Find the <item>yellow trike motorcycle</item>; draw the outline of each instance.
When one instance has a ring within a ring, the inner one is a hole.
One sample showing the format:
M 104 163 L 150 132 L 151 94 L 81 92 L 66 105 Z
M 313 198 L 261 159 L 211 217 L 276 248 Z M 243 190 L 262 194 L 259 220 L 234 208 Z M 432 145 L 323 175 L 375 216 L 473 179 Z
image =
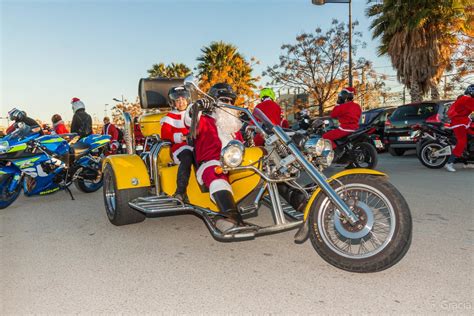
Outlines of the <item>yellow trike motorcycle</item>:
M 296 135 L 272 124 L 260 110 L 253 111 L 216 101 L 215 111 L 236 110 L 245 112 L 255 128 L 265 138 L 265 147 L 245 147 L 233 140 L 221 150 L 221 172 L 227 173 L 239 211 L 251 228 L 223 233 L 215 225 L 219 213 L 206 188 L 198 183 L 193 169 L 187 190 L 188 202 L 184 203 L 172 197 L 176 189 L 177 166 L 173 162 L 170 153 L 170 144 L 160 138 L 160 119 L 167 113 L 163 110 L 168 107 L 167 92 L 171 87 L 183 84 L 182 79 L 141 79 L 139 89 L 141 106 L 149 112 L 140 118 L 140 125 L 147 142 L 140 156 L 134 154 L 132 124 L 129 116 L 125 113 L 126 127 L 124 131 L 129 154 L 110 156 L 104 161 L 104 198 L 106 213 L 111 223 L 118 226 L 141 222 L 149 215 L 157 216 L 164 215 L 194 214 L 203 219 L 213 237 L 220 241 L 251 240 L 260 236 L 296 229 L 295 242 L 302 243 L 309 238 L 314 248 L 323 259 L 336 267 L 353 272 L 372 272 L 384 270 L 401 260 L 410 247 L 412 232 L 412 222 L 409 208 L 404 198 L 383 173 L 368 169 L 345 170 L 328 177 L 321 172 L 331 164 L 334 155 L 330 142 L 321 138 L 305 141 Z M 273 217 L 273 223 L 269 225 L 258 225 L 250 222 L 249 218 L 258 214 L 263 205 L 267 205 Z M 296 209 L 279 195 L 285 187 L 302 195 L 303 206 Z M 195 94 L 202 93 L 191 78 L 186 78 L 184 82 Z M 309 179 L 310 184 L 302 185 L 298 180 L 303 177 Z

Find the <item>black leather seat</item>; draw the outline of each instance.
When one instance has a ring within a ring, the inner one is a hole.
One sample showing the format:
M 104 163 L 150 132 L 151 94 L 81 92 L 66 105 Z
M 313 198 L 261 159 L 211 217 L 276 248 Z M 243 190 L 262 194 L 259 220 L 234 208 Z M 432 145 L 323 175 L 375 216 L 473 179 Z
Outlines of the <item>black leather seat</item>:
M 341 145 L 342 145 L 359 137 L 367 133 L 369 129 L 361 129 L 345 137 L 335 140 L 335 142 L 338 146 Z
M 73 144 L 71 148 L 71 154 L 75 156 L 76 157 L 81 156 L 88 152 L 88 151 L 90 147 L 89 145 L 81 142 L 80 142 Z

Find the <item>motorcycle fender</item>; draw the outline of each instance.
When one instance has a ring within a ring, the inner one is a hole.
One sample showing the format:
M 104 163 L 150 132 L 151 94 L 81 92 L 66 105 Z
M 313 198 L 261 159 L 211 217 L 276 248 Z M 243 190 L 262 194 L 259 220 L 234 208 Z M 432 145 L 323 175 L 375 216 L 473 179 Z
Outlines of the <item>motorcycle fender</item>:
M 143 161 L 138 155 L 113 155 L 105 158 L 103 165 L 104 170 L 108 163 L 113 169 L 116 181 L 117 189 L 121 190 L 126 189 L 133 189 L 143 187 L 150 187 L 150 180 L 145 163 Z
M 357 168 L 355 169 L 345 170 L 338 173 L 328 178 L 327 182 L 329 183 L 336 179 L 346 176 L 351 175 L 361 174 L 365 174 L 381 176 L 387 176 L 386 174 L 375 170 L 362 168 Z M 310 212 L 311 206 L 322 190 L 318 187 L 313 193 L 308 202 L 305 208 L 304 213 L 304 221 L 306 221 L 308 216 Z

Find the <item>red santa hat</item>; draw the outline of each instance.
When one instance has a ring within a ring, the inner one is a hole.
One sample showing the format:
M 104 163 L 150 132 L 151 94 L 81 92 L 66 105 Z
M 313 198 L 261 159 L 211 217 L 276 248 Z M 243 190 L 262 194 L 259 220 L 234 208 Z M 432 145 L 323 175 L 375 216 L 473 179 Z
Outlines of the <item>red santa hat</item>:
M 354 95 L 356 94 L 356 92 L 355 88 L 351 87 L 346 87 L 341 91 L 345 91 Z
M 76 97 L 73 97 L 71 101 L 71 103 L 76 103 L 74 102 L 80 101 L 80 99 Z

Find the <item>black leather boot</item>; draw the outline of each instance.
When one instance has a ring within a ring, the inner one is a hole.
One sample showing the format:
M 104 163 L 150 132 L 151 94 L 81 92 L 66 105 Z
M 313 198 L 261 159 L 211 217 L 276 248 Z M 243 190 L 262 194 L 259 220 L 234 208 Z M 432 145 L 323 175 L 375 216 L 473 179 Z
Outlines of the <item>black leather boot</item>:
M 240 214 L 237 209 L 232 193 L 226 190 L 222 190 L 216 192 L 212 194 L 218 208 L 223 217 L 216 220 L 216 227 L 224 233 L 229 230 L 244 225 L 242 218 Z

